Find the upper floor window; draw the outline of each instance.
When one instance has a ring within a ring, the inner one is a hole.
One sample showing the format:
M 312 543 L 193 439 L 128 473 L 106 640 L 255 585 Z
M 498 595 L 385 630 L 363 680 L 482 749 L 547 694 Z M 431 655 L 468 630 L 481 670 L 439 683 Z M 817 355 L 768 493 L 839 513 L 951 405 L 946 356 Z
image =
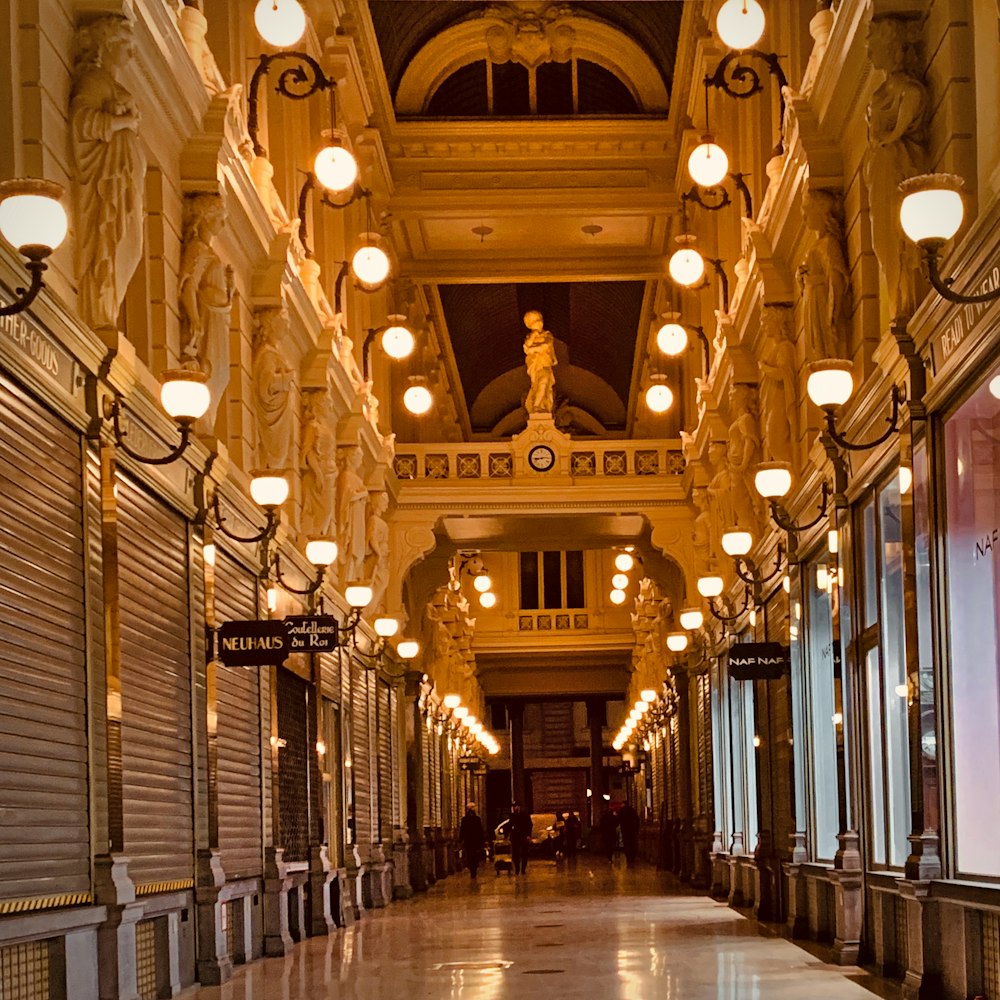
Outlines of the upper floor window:
M 520 552 L 520 607 L 524 610 L 578 608 L 585 607 L 583 552 L 579 550 L 567 551 Z

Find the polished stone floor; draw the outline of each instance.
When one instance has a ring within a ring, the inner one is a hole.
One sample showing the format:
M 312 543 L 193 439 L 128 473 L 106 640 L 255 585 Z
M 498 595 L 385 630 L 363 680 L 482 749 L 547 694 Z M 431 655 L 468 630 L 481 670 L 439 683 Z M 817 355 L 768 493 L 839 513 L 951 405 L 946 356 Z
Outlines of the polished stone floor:
M 572 872 L 549 863 L 533 864 L 526 878 L 495 877 L 489 870 L 472 886 L 466 874 L 453 876 L 411 901 L 395 903 L 329 938 L 308 940 L 283 959 L 266 959 L 239 969 L 229 984 L 185 992 L 185 1000 L 475 1000 L 708 1000 L 873 1000 L 867 986 L 880 987 L 860 970 L 833 967 L 720 903 L 677 889 L 673 880 L 646 867 L 621 872 L 581 858 Z

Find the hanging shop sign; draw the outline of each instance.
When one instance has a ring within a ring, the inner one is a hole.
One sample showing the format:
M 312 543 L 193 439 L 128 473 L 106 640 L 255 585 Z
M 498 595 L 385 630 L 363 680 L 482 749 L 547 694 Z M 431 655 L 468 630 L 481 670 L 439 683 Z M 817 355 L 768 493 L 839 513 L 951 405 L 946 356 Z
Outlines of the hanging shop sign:
M 729 672 L 732 679 L 742 681 L 779 679 L 789 668 L 789 647 L 773 642 L 760 643 L 736 643 L 729 649 Z
M 283 620 L 263 621 L 252 620 L 227 622 L 219 626 L 216 635 L 216 657 L 226 667 L 246 667 L 280 665 L 293 650 L 288 628 Z
M 939 377 L 945 365 L 962 357 L 975 347 L 985 333 L 994 327 L 996 321 L 995 302 L 987 302 L 961 304 L 951 311 L 943 322 L 939 323 L 931 341 L 931 355 L 934 375 Z M 975 295 L 986 294 L 1000 290 L 1000 266 L 994 266 L 970 292 Z
M 459 758 L 459 762 L 461 770 L 474 771 L 482 765 L 482 761 L 477 756 L 464 756 Z
M 80 394 L 83 384 L 82 374 L 79 366 L 70 353 L 25 313 L 0 318 L 0 343 L 7 345 L 24 362 L 25 367 L 38 374 L 43 378 L 56 384 L 69 395 L 76 396 Z
M 338 648 L 339 629 L 337 619 L 333 616 L 289 616 L 284 619 L 284 623 L 287 627 L 291 652 L 315 653 L 332 652 Z

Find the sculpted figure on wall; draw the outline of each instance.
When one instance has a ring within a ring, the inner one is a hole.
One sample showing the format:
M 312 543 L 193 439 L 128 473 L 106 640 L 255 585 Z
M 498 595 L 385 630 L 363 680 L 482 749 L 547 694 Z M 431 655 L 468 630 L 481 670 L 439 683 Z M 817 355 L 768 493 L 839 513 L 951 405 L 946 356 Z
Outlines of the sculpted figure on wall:
M 868 33 L 868 55 L 873 66 L 885 74 L 884 82 L 873 93 L 867 109 L 868 145 L 863 167 L 869 197 L 873 247 L 886 283 L 890 318 L 909 317 L 917 305 L 917 277 L 920 262 L 917 248 L 902 233 L 898 215 L 899 185 L 905 179 L 925 172 L 928 98 L 916 49 L 918 27 L 915 22 L 899 17 L 883 17 L 871 21 Z
M 290 469 L 294 429 L 294 412 L 292 404 L 292 389 L 295 379 L 295 372 L 287 363 L 279 348 L 280 344 L 287 339 L 289 329 L 288 314 L 284 308 L 265 308 L 257 312 L 258 323 L 254 346 L 252 369 L 253 395 L 257 429 L 257 465 L 259 469 Z
M 849 338 L 850 304 L 850 278 L 846 255 L 841 200 L 830 191 L 815 189 L 806 191 L 803 201 L 803 214 L 807 227 L 818 235 L 797 272 L 802 295 L 807 351 L 811 359 L 840 358 L 846 354 Z
M 427 650 L 424 660 L 425 668 L 430 673 L 441 673 L 450 660 L 453 646 L 453 639 L 450 626 L 456 615 L 449 602 L 449 590 L 446 584 L 437 589 L 425 609 L 425 632 L 427 639 Z
M 709 575 L 716 556 L 716 539 L 713 533 L 713 518 L 710 508 L 710 499 L 708 491 L 705 487 L 696 487 L 692 494 L 692 501 L 697 512 L 693 526 L 693 544 L 697 576 Z
M 759 389 L 764 443 L 764 457 L 770 461 L 793 462 L 794 443 L 798 437 L 797 362 L 793 336 L 791 311 L 787 306 L 772 305 L 763 307 L 761 320 L 762 344 L 758 365 L 760 373 Z
M 69 114 L 73 166 L 74 224 L 79 315 L 95 329 L 116 327 L 125 292 L 141 258 L 143 245 L 143 195 L 146 164 L 138 134 L 140 118 L 133 96 L 119 81 L 120 73 L 134 55 L 131 24 L 123 17 L 106 15 L 78 29 Z
M 761 460 L 761 435 L 757 412 L 756 391 L 749 385 L 733 384 L 729 394 L 731 417 L 727 452 L 730 469 L 733 513 L 736 519 L 734 523 L 759 535 L 758 495 L 754 485 L 754 475 Z M 724 531 L 732 525 L 722 525 Z
M 363 580 L 366 551 L 366 516 L 368 491 L 361 474 L 363 455 L 359 445 L 350 444 L 339 446 L 337 455 L 338 471 L 336 490 L 336 513 L 339 554 L 338 562 L 340 582 L 345 585 Z
M 329 390 L 310 390 L 303 397 L 303 420 L 300 459 L 302 499 L 301 528 L 306 537 L 327 537 L 336 535 L 337 440 L 334 426 L 332 405 Z
M 736 524 L 736 515 L 733 500 L 732 477 L 728 452 L 729 448 L 726 441 L 713 441 L 709 444 L 708 455 L 713 474 L 707 489 L 712 520 L 711 526 L 712 550 L 715 555 L 721 552 L 720 542 L 723 531 Z
M 524 323 L 529 332 L 524 341 L 523 349 L 525 354 L 527 370 L 531 385 L 525 403 L 525 407 L 529 415 L 538 413 L 551 414 L 554 406 L 554 387 L 555 383 L 554 368 L 557 363 L 554 341 L 551 332 L 545 330 L 542 314 L 536 311 L 529 311 L 524 316 Z
M 389 573 L 389 528 L 384 516 L 388 508 L 388 494 L 381 490 L 370 491 L 367 509 L 366 528 L 366 553 L 363 578 L 372 588 L 373 594 L 369 609 L 380 609 L 388 583 Z
M 224 228 L 226 217 L 223 197 L 217 193 L 201 193 L 188 196 L 185 206 L 179 285 L 181 316 L 182 356 L 184 365 L 207 373 L 212 403 L 204 419 L 206 428 L 214 428 L 217 412 L 229 380 L 229 322 L 234 288 L 232 267 L 223 265 L 213 246 L 213 241 Z

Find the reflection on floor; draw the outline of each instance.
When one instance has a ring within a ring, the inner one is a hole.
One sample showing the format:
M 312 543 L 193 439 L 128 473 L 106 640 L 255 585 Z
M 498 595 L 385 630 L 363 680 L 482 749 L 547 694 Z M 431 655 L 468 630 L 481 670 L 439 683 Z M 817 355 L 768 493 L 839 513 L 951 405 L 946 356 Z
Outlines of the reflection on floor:
M 572 871 L 552 863 L 533 863 L 526 878 L 496 877 L 488 868 L 473 885 L 466 874 L 452 877 L 411 901 L 396 903 L 327 938 L 308 940 L 286 958 L 263 960 L 238 970 L 230 984 L 184 992 L 185 1000 L 495 1000 L 703 1000 L 851 1000 L 872 1000 L 863 971 L 833 967 L 720 903 L 679 890 L 670 878 L 645 867 L 623 872 L 582 857 Z

